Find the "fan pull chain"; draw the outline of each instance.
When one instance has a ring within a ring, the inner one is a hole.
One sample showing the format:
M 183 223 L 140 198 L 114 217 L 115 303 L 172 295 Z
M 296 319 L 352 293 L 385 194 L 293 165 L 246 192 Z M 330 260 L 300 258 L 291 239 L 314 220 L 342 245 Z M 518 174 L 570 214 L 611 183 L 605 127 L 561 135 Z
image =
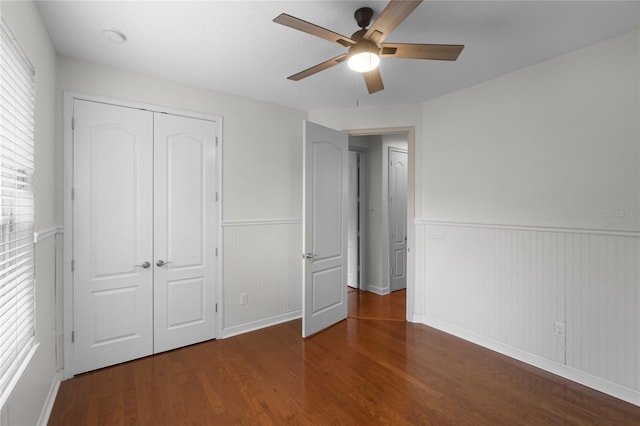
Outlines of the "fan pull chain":
M 355 86 L 355 91 L 354 89 L 356 100 L 356 108 L 359 108 L 359 91 L 358 93 L 359 88 L 360 74 L 361 73 L 355 73 L 356 75 L 354 76 Z

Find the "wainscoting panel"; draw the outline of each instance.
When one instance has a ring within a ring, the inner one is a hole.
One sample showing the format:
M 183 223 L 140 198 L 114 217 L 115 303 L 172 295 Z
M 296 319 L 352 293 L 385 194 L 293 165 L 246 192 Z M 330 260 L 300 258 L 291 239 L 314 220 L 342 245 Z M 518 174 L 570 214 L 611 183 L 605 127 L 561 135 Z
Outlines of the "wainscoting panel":
M 533 363 L 640 405 L 640 246 L 640 233 L 633 231 L 607 231 L 505 226 L 426 221 L 416 221 L 415 299 L 413 303 L 416 320 L 447 330 L 511 354 L 521 354 L 520 359 L 540 360 Z
M 638 266 L 640 238 L 619 236 L 567 234 L 567 348 L 567 365 L 632 389 L 640 390 L 640 313 L 640 299 Z
M 300 220 L 270 220 L 246 222 L 227 221 L 223 223 L 223 337 L 271 325 L 301 316 L 302 282 L 302 265 L 301 256 L 302 226 Z M 247 304 L 241 304 L 241 296 L 245 292 L 247 296 Z
M 547 232 L 510 231 L 506 229 L 427 225 L 417 227 L 418 231 L 424 232 L 425 250 L 426 315 L 521 350 L 558 362 L 564 362 L 564 338 L 554 335 L 554 322 L 563 322 L 564 293 L 562 269 L 564 235 Z

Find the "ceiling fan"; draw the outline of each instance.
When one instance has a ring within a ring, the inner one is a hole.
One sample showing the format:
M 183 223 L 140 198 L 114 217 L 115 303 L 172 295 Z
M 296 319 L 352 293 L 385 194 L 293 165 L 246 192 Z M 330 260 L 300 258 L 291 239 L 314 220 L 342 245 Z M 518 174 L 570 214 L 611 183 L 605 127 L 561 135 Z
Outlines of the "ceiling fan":
M 381 57 L 439 60 L 455 61 L 463 49 L 464 45 L 422 44 L 383 43 L 395 28 L 420 4 L 423 0 L 391 0 L 372 25 L 367 29 L 373 16 L 373 10 L 367 6 L 355 10 L 354 17 L 359 28 L 350 38 L 303 20 L 284 13 L 276 17 L 273 21 L 277 23 L 339 44 L 344 47 L 349 48 L 347 52 L 292 75 L 287 79 L 297 81 L 329 68 L 347 60 L 350 68 L 363 74 L 369 94 L 383 90 L 384 87 L 378 65 Z

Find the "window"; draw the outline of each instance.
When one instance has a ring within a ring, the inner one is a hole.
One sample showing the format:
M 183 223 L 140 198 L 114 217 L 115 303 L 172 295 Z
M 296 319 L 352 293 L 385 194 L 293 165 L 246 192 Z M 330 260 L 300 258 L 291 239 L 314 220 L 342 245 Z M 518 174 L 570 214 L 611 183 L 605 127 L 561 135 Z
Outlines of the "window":
M 0 408 L 4 404 L 35 348 L 35 284 L 34 261 L 34 192 L 35 74 L 34 69 L 3 20 L 0 25 L 0 210 Z

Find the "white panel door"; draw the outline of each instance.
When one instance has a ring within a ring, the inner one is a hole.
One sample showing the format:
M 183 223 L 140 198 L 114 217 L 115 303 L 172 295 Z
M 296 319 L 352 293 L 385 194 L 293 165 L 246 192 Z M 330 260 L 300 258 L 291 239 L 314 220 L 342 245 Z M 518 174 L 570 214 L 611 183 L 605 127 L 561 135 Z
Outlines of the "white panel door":
M 316 333 L 346 318 L 347 314 L 347 267 L 348 183 L 347 168 L 348 138 L 346 134 L 305 120 L 304 124 L 303 167 L 304 182 L 303 205 L 303 247 L 304 251 L 303 322 L 302 336 L 306 337 Z
M 74 102 L 74 237 L 74 374 L 126 361 L 151 354 L 153 349 L 152 300 L 153 261 L 152 254 L 153 228 L 153 113 L 146 111 L 78 100 Z
M 389 202 L 390 240 L 390 260 L 391 290 L 393 291 L 406 288 L 406 253 L 407 225 L 406 221 L 407 215 L 407 183 L 408 155 L 406 151 L 389 148 L 389 163 L 388 180 Z
M 215 281 L 216 201 L 215 146 L 216 122 L 164 114 L 155 114 L 154 153 L 155 162 L 154 219 L 155 236 L 154 249 L 154 352 L 159 352 L 215 338 Z
M 349 183 L 348 187 L 349 199 L 348 209 L 349 207 L 348 236 L 348 264 L 347 283 L 349 287 L 359 288 L 359 275 L 358 271 L 359 259 L 359 215 L 358 202 L 359 176 L 358 153 L 353 151 L 348 151 L 348 173 Z

